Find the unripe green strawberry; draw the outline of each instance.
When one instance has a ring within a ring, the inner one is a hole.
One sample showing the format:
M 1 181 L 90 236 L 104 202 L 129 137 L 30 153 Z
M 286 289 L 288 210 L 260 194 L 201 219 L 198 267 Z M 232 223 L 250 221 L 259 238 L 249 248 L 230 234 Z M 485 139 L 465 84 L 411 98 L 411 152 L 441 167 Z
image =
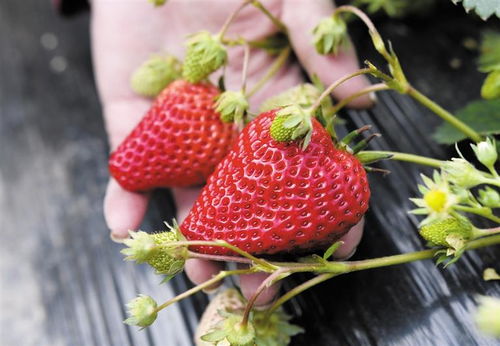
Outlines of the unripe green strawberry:
M 140 295 L 131 301 L 127 304 L 129 317 L 123 322 L 129 325 L 139 326 L 144 328 L 150 325 L 156 320 L 157 316 L 157 310 L 156 312 L 157 305 L 156 301 L 152 297 L 145 295 Z
M 287 128 L 283 126 L 283 123 L 290 117 L 287 115 L 282 114 L 284 115 L 277 115 L 273 121 L 270 128 L 271 137 L 275 140 L 279 142 L 287 142 L 292 140 L 292 136 L 294 131 L 294 128 Z
M 433 222 L 421 228 L 420 235 L 426 240 L 431 243 L 435 245 L 445 246 L 449 246 L 447 238 L 452 235 L 456 236 L 464 240 L 469 240 L 472 236 L 472 225 L 467 219 L 447 218 L 446 219 Z
M 312 106 L 315 100 L 318 99 L 321 93 L 319 89 L 312 84 L 306 83 L 307 84 L 302 84 L 289 89 L 277 95 L 271 97 L 263 102 L 258 110 L 262 113 L 281 107 L 287 106 L 291 104 L 297 104 L 306 107 Z
M 154 253 L 146 262 L 155 269 L 157 274 L 168 275 L 174 275 L 182 271 L 185 263 L 185 259 L 187 256 L 185 248 L 178 249 L 172 248 L 162 248 L 162 244 L 168 242 L 175 242 L 179 240 L 179 233 L 175 231 L 166 231 L 168 232 L 163 232 L 151 234 L 155 244 L 159 246 L 160 250 Z M 176 250 L 181 250 L 176 252 Z
M 192 83 L 196 83 L 207 78 L 210 74 L 227 62 L 227 53 L 225 48 L 220 41 L 218 37 L 213 35 L 206 31 L 202 31 L 191 36 L 187 43 L 187 49 L 183 67 L 183 78 Z
M 481 94 L 482 98 L 490 100 L 500 98 L 500 70 L 495 70 L 497 71 L 490 72 L 483 83 L 481 90 Z
M 131 79 L 131 87 L 133 91 L 142 96 L 149 97 L 155 97 L 169 84 L 181 76 L 181 64 L 175 57 L 167 55 L 154 55 L 135 70 Z

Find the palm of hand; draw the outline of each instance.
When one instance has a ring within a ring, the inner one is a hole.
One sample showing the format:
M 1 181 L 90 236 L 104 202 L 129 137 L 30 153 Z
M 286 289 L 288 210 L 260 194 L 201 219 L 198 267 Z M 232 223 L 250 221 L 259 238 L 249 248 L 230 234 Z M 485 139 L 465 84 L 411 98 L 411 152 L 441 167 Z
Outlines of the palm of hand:
M 238 0 L 219 1 L 215 0 L 200 1 L 170 0 L 166 6 L 156 9 L 144 0 L 133 0 L 119 3 L 105 0 L 94 0 L 92 28 L 94 66 L 111 148 L 115 148 L 140 120 L 151 102 L 136 95 L 129 88 L 129 79 L 133 70 L 153 53 L 165 51 L 180 58 L 184 55 L 184 42 L 186 35 L 202 30 L 216 33 L 230 14 L 242 1 Z M 321 72 L 323 83 L 328 84 L 342 75 L 358 68 L 352 48 L 334 58 L 319 56 L 312 49 L 310 32 L 320 18 L 331 13 L 332 3 L 321 0 L 303 2 L 295 1 L 271 0 L 266 2 L 266 7 L 288 24 L 291 43 L 299 60 L 309 73 Z M 124 238 L 129 229 L 137 229 L 142 221 L 149 198 L 147 194 L 134 193 L 123 190 L 115 181 L 111 180 L 106 194 L 104 210 L 107 223 L 116 238 Z M 248 40 L 262 39 L 276 32 L 274 25 L 256 9 L 247 6 L 232 24 L 227 37 L 241 36 Z M 254 110 L 264 99 L 302 82 L 301 70 L 297 64 L 288 64 L 250 100 Z M 244 50 L 240 47 L 229 49 L 229 64 L 226 69 L 225 78 L 227 89 L 238 90 L 241 85 L 241 73 Z M 247 81 L 250 86 L 261 78 L 273 61 L 272 57 L 260 49 L 251 52 Z M 173 189 L 178 209 L 178 217 L 180 221 L 186 216 L 199 191 L 195 189 Z M 220 269 L 219 265 L 209 262 L 187 264 L 186 270 L 194 282 L 204 281 Z M 344 248 L 338 252 L 341 256 L 350 253 L 361 237 L 361 226 L 357 232 L 350 232 Z M 356 79 L 339 90 L 336 96 L 342 97 L 364 86 L 367 82 L 362 79 Z M 250 294 L 263 277 L 242 277 L 243 292 Z M 265 302 L 272 296 L 272 292 L 261 295 L 261 302 Z M 366 99 L 360 99 L 355 106 L 363 106 L 370 102 Z

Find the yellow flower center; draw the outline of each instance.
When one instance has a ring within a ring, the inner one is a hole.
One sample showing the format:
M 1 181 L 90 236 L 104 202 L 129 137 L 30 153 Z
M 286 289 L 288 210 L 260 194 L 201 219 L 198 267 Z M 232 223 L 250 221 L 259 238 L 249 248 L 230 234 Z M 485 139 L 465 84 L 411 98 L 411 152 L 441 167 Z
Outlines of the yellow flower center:
M 438 212 L 442 211 L 445 206 L 447 199 L 446 193 L 442 191 L 438 190 L 432 190 L 430 191 L 424 195 L 424 200 L 429 208 L 436 212 Z

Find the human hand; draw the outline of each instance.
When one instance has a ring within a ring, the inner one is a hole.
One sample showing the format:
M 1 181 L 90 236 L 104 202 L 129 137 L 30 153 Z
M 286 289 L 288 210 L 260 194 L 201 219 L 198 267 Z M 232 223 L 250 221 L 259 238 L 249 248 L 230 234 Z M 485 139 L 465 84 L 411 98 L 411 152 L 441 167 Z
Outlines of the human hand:
M 231 12 L 240 4 L 242 0 L 230 0 L 224 1 L 208 0 L 196 3 L 184 0 L 170 0 L 165 7 L 156 9 L 144 0 L 131 0 L 124 2 L 105 0 L 93 0 L 92 38 L 95 73 L 111 148 L 115 148 L 138 123 L 150 105 L 150 101 L 135 95 L 129 87 L 129 79 L 132 72 L 140 63 L 154 53 L 165 51 L 181 58 L 183 54 L 183 41 L 188 34 L 203 30 L 217 32 Z M 352 45 L 335 57 L 318 56 L 311 43 L 313 27 L 321 18 L 330 15 L 333 9 L 330 0 L 298 1 L 270 0 L 265 2 L 266 7 L 287 25 L 292 46 L 301 64 L 309 74 L 318 74 L 325 85 L 359 68 Z M 149 194 L 135 193 L 124 190 L 111 178 L 106 193 L 104 208 L 106 221 L 114 239 L 122 239 L 128 236 L 128 229 L 138 229 L 148 205 Z M 228 31 L 228 37 L 237 34 L 253 41 L 268 36 L 277 30 L 272 23 L 255 8 L 247 7 L 241 13 Z M 250 100 L 254 109 L 266 98 L 302 82 L 301 70 L 297 64 L 288 64 Z M 207 261 L 191 260 L 186 263 L 186 272 L 194 283 L 205 281 L 221 269 L 221 264 Z M 243 52 L 242 48 L 230 48 L 229 53 L 229 64 L 226 70 L 226 84 L 229 89 L 239 89 Z M 252 85 L 261 78 L 272 61 L 272 57 L 262 51 L 252 51 L 248 72 L 248 84 Z M 178 211 L 178 220 L 182 221 L 198 195 L 199 189 L 173 189 Z M 351 254 L 362 237 L 362 221 L 344 237 L 344 246 L 335 253 L 341 258 Z M 335 98 L 342 98 L 367 86 L 368 82 L 362 76 L 344 84 L 335 91 Z M 241 276 L 241 287 L 245 296 L 250 295 L 264 278 L 262 274 Z M 269 303 L 277 287 L 271 287 L 258 298 L 257 305 Z M 362 97 L 350 103 L 351 107 L 364 107 L 371 103 L 368 97 Z

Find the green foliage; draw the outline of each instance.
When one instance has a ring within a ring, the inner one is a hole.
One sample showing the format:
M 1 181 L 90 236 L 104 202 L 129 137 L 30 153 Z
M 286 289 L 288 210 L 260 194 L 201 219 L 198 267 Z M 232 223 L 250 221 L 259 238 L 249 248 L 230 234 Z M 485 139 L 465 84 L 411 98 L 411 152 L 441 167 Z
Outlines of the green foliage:
M 462 1 L 462 4 L 467 11 L 474 10 L 476 14 L 480 16 L 484 20 L 488 19 L 491 15 L 495 14 L 496 16 L 500 18 L 500 0 L 452 0 L 452 2 L 456 4 Z
M 482 40 L 480 50 L 480 56 L 478 62 L 478 67 L 480 71 L 486 73 L 498 70 L 500 70 L 500 33 L 492 31 L 487 31 L 482 34 Z M 500 3 L 500 0 L 497 1 Z
M 456 113 L 456 117 L 468 125 L 481 134 L 485 135 L 498 134 L 500 133 L 500 100 L 496 99 L 497 100 L 481 100 L 472 102 L 464 108 Z M 447 123 L 445 123 L 439 126 L 433 136 L 436 141 L 442 144 L 452 144 L 466 138 L 465 135 Z
M 434 0 L 417 0 L 419 1 L 411 0 L 358 0 L 354 3 L 355 6 L 366 7 L 366 11 L 370 13 L 384 12 L 386 14 L 391 17 L 398 18 L 404 17 L 411 14 L 417 13 L 422 13 L 427 11 L 432 8 L 436 1 Z

